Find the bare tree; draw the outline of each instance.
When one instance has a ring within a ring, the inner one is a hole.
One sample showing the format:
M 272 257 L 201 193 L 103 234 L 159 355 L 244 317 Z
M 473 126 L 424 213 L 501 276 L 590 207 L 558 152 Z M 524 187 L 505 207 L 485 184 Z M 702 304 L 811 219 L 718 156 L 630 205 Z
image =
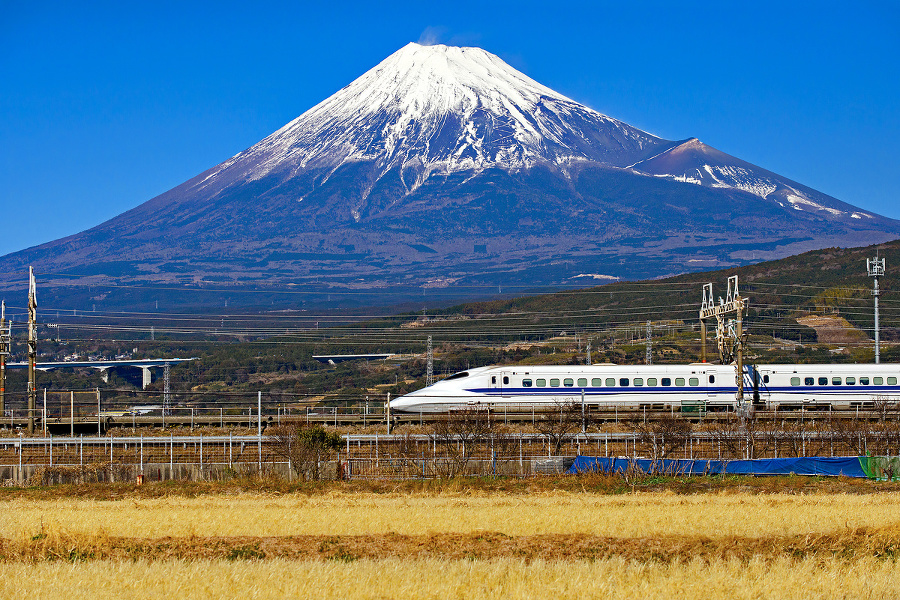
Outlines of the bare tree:
M 712 423 L 709 430 L 712 440 L 715 444 L 722 459 L 729 459 L 744 458 L 745 431 L 741 424 L 741 420 L 734 413 L 729 413 L 722 418 L 719 418 Z
M 882 426 L 884 442 L 884 450 L 883 454 L 887 456 L 895 456 L 900 455 L 900 424 L 893 420 L 882 422 Z
M 779 436 L 779 428 L 775 422 L 768 420 L 763 421 L 757 418 L 754 418 L 747 421 L 750 428 L 750 437 L 749 435 L 750 446 L 749 457 L 754 458 L 768 456 L 776 453 Z
M 380 465 L 383 473 L 389 470 L 391 474 L 406 478 L 423 476 L 424 453 L 410 433 L 395 436 L 395 442 L 390 446 L 391 450 L 385 450 Z
M 563 443 L 569 439 L 571 435 L 581 430 L 582 424 L 582 418 L 581 405 L 573 401 L 555 403 L 555 409 L 542 414 L 540 419 L 536 421 L 535 426 L 537 430 L 548 438 L 548 443 L 552 446 L 554 455 L 559 455 Z
M 837 419 L 833 420 L 832 425 L 835 437 L 844 451 L 860 456 L 865 454 L 867 447 L 868 424 L 864 421 L 857 418 L 851 419 Z
M 514 460 L 519 442 L 519 438 L 511 433 L 506 427 L 496 425 L 491 428 L 488 439 L 485 444 L 490 453 L 495 474 L 504 472 L 504 468 Z
M 319 425 L 311 426 L 299 426 L 286 424 L 269 428 L 267 433 L 272 441 L 273 451 L 278 455 L 288 460 L 293 470 L 302 480 L 319 480 L 322 476 L 321 466 L 323 462 L 333 458 L 341 446 L 342 439 L 340 435 L 327 431 Z
M 775 423 L 774 427 L 778 440 L 778 455 L 781 457 L 799 457 L 804 455 L 806 451 L 806 434 L 804 424 L 793 421 L 783 420 Z
M 888 396 L 878 395 L 873 398 L 872 404 L 874 410 L 878 417 L 880 422 L 884 422 L 890 420 L 896 420 L 900 411 L 900 403 Z
M 487 411 L 474 408 L 454 411 L 434 422 L 429 437 L 434 445 L 440 445 L 444 452 L 444 459 L 433 461 L 434 474 L 440 477 L 453 477 L 465 473 L 469 462 L 474 456 L 483 455 L 485 442 L 490 439 L 491 427 L 490 416 Z
M 693 426 L 690 421 L 679 416 L 667 415 L 648 421 L 637 419 L 631 421 L 633 429 L 638 435 L 638 439 L 645 449 L 649 450 L 653 460 L 666 459 L 676 451 L 685 447 L 692 434 Z

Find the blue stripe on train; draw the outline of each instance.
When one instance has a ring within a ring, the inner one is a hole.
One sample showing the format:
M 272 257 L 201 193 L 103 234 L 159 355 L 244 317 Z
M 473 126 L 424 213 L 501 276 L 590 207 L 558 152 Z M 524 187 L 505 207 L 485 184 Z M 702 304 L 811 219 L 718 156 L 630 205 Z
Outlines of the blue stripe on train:
M 646 393 L 678 394 L 695 393 L 720 394 L 731 394 L 736 393 L 738 387 L 715 387 L 689 386 L 667 387 L 629 387 L 584 388 L 574 387 L 534 388 L 471 388 L 464 391 L 478 394 L 491 395 L 561 395 L 580 394 L 583 390 L 586 395 L 598 396 Z M 869 393 L 900 393 L 900 386 L 840 386 L 820 387 L 790 386 L 788 387 L 770 387 L 760 388 L 760 394 L 767 395 L 774 393 L 785 394 L 839 394 L 848 392 Z M 751 393 L 753 388 L 745 387 L 745 393 Z

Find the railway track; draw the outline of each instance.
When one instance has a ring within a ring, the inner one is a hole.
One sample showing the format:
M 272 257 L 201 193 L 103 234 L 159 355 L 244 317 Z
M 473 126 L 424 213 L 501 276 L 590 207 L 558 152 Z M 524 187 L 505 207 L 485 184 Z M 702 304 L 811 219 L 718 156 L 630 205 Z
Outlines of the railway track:
M 328 408 L 303 412 L 264 408 L 261 416 L 255 412 L 246 411 L 242 414 L 227 414 L 224 410 L 202 409 L 191 411 L 177 411 L 172 414 L 116 415 L 91 415 L 71 417 L 52 417 L 43 422 L 38 416 L 35 420 L 35 428 L 55 435 L 97 433 L 105 433 L 111 430 L 181 427 L 212 427 L 255 430 L 282 423 L 313 424 L 342 428 L 355 427 L 386 426 L 384 414 L 367 414 L 358 411 Z M 654 422 L 675 417 L 695 423 L 712 423 L 733 420 L 737 417 L 732 411 L 715 412 L 666 410 L 607 410 L 587 410 L 585 417 L 590 424 L 599 425 L 639 421 Z M 889 412 L 868 410 L 759 410 L 754 413 L 756 422 L 807 422 L 860 420 L 869 422 L 900 421 L 900 411 Z M 537 411 L 489 411 L 489 418 L 492 422 L 513 425 L 536 424 L 552 413 Z M 391 426 L 408 425 L 426 426 L 447 419 L 446 414 L 412 413 L 396 413 L 391 416 Z M 0 420 L 0 429 L 22 430 L 28 427 L 28 419 L 23 415 Z

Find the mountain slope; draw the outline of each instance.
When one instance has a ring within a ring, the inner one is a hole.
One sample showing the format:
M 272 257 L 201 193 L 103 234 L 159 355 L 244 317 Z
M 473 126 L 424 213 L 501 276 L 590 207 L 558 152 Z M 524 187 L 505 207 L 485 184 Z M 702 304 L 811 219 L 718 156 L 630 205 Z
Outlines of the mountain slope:
M 301 285 L 327 293 L 328 288 L 369 290 L 384 303 L 414 298 L 424 289 L 469 289 L 476 297 L 500 284 L 539 287 L 569 285 L 598 278 L 644 278 L 781 257 L 819 247 L 861 245 L 900 237 L 900 223 L 849 205 L 691 139 L 680 142 L 664 140 L 584 106 L 536 82 L 482 49 L 409 44 L 327 99 L 249 149 L 140 206 L 90 230 L 0 259 L 0 272 L 14 273 L 33 263 L 39 272 L 60 274 L 49 281 L 68 302 L 86 302 L 76 289 L 89 274 L 90 284 L 203 286 L 211 283 L 249 290 Z

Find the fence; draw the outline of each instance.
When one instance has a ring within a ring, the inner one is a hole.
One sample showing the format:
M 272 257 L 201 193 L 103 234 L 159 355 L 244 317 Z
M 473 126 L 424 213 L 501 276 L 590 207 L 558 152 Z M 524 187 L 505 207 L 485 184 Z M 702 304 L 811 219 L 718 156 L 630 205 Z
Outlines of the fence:
M 787 436 L 777 433 L 741 432 L 728 436 L 715 432 L 693 432 L 674 440 L 644 432 L 577 433 L 556 441 L 551 435 L 535 433 L 490 434 L 478 437 L 442 436 L 431 434 L 381 435 L 343 435 L 339 452 L 320 469 L 325 478 L 407 479 L 449 477 L 461 475 L 492 476 L 523 476 L 564 472 L 576 455 L 661 459 L 715 459 L 780 458 L 792 456 L 863 456 L 868 448 L 872 454 L 893 455 L 900 453 L 900 438 L 885 440 L 871 431 L 859 433 L 852 445 L 824 432 L 801 432 Z M 122 436 L 0 437 L 0 480 L 15 484 L 97 480 L 134 480 L 140 474 L 148 481 L 178 479 L 215 479 L 244 475 L 270 474 L 291 480 L 296 474 L 289 455 L 271 435 L 171 436 Z
M 337 426 L 386 426 L 385 401 L 387 397 L 367 396 L 337 399 L 323 396 L 297 396 L 279 393 L 173 392 L 167 404 L 164 394 L 153 392 L 91 389 L 87 390 L 39 390 L 33 414 L 28 412 L 24 394 L 7 392 L 5 408 L 0 415 L 0 429 L 25 427 L 32 416 L 36 428 L 47 433 L 103 433 L 110 428 L 166 427 L 170 425 L 260 428 L 263 423 L 303 422 Z M 645 422 L 668 418 L 684 418 L 696 423 L 716 423 L 734 418 L 732 412 L 707 412 L 704 405 L 687 403 L 680 411 L 674 407 L 663 410 L 650 410 L 646 406 L 637 408 L 587 406 L 586 420 L 596 423 L 627 424 L 638 419 Z M 838 410 L 777 409 L 757 411 L 757 421 L 776 421 L 805 422 L 839 420 L 846 421 L 900 419 L 900 407 L 883 405 L 867 409 Z M 493 423 L 535 425 L 548 413 L 536 409 L 497 407 L 490 411 L 489 418 Z M 415 413 L 394 413 L 391 418 L 395 424 L 426 426 L 446 417 L 439 414 Z

